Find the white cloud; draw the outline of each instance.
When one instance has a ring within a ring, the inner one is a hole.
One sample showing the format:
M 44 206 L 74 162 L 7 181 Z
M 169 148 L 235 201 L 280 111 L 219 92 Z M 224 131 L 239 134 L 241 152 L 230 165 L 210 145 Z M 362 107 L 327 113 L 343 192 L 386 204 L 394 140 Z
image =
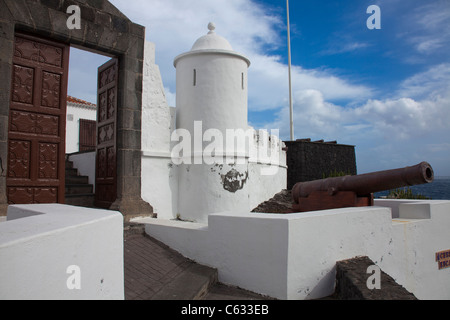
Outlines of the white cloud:
M 434 127 L 430 126 L 433 115 L 426 108 L 427 102 L 419 102 L 409 98 L 402 98 L 395 100 L 370 100 L 364 105 L 354 110 L 355 115 L 359 120 L 368 119 L 371 124 L 385 139 L 398 140 L 406 140 L 423 133 Z
M 450 63 L 445 63 L 430 67 L 428 70 L 427 70 L 404 80 L 401 84 L 399 89 L 396 94 L 397 96 L 406 97 L 415 97 L 419 98 L 421 97 L 439 94 L 448 91 L 447 89 L 450 87 Z
M 409 35 L 408 40 L 420 54 L 432 54 L 450 47 L 448 46 L 450 39 L 450 25 L 447 23 L 450 16 L 450 7 L 447 1 L 433 1 L 433 2 L 418 6 L 413 10 L 411 14 L 405 16 L 404 25 L 408 27 Z
M 346 112 L 343 107 L 325 101 L 323 94 L 319 90 L 311 89 L 299 90 L 294 92 L 294 129 L 296 138 L 310 138 L 317 139 L 334 140 L 342 129 L 342 122 L 345 121 Z M 288 107 L 284 107 L 277 113 L 277 117 L 275 121 L 265 126 L 268 129 L 279 128 L 281 137 L 286 139 L 289 135 L 289 111 Z
M 369 47 L 371 46 L 369 43 L 363 42 L 352 41 L 348 42 L 345 40 L 342 42 L 337 43 L 339 44 L 333 44 L 332 47 L 319 53 L 320 54 L 325 55 L 329 55 L 340 54 L 345 53 L 356 52 Z
M 324 139 L 329 141 L 336 140 L 340 143 L 345 144 L 355 145 L 356 149 L 359 173 L 367 172 L 412 165 L 422 161 L 429 161 L 435 170 L 435 175 L 450 175 L 448 161 L 450 154 L 449 142 L 450 130 L 450 93 L 440 95 L 420 100 L 415 100 L 408 98 L 377 100 L 373 99 L 355 108 L 345 108 L 325 101 L 319 91 L 311 90 L 297 92 L 297 99 L 294 108 L 294 124 L 295 138 L 310 138 L 314 140 Z M 289 109 L 285 107 L 277 113 L 276 119 L 271 123 L 266 124 L 266 129 L 280 128 L 280 135 L 284 140 L 289 138 Z
M 176 93 L 172 92 L 169 87 L 165 87 L 164 90 L 166 92 L 164 92 L 166 99 L 167 102 L 170 107 L 175 107 L 176 105 Z
M 381 163 L 386 164 L 408 165 L 415 159 L 426 160 L 437 150 L 448 143 L 450 116 L 450 64 L 438 64 L 403 81 L 397 89 L 393 88 L 393 96 L 374 98 L 372 89 L 335 75 L 329 70 L 307 69 L 293 65 L 292 74 L 295 132 L 296 138 L 306 138 L 332 140 L 357 146 L 358 155 L 364 164 L 358 166 L 358 171 L 373 170 Z M 188 1 L 174 0 L 110 0 L 133 21 L 146 26 L 147 40 L 156 43 L 156 62 L 160 68 L 170 105 L 174 105 L 175 75 L 173 60 L 177 55 L 189 50 L 196 39 L 207 33 L 207 22 L 215 21 L 217 33 L 227 38 L 235 50 L 249 57 L 252 63 L 249 72 L 249 107 L 253 110 L 274 110 L 275 118 L 264 126 L 269 129 L 279 128 L 281 138 L 289 138 L 289 108 L 287 66 L 271 51 L 281 45 L 278 31 L 283 27 L 284 17 L 274 14 L 249 0 L 192 0 Z M 442 19 L 449 16 L 449 8 L 444 8 L 447 1 L 442 1 L 443 6 L 425 5 L 402 17 L 403 25 L 409 25 L 413 36 L 408 36 L 407 40 L 419 52 L 430 54 L 443 48 L 445 39 L 450 39 L 449 27 Z M 419 152 L 412 141 L 426 138 L 433 141 L 425 156 Z M 346 45 L 335 49 L 347 52 L 363 49 L 368 46 L 364 43 L 348 41 Z M 349 101 L 353 101 L 352 108 L 345 105 Z
M 420 94 L 420 99 L 415 99 L 405 96 L 388 99 L 370 99 L 356 107 L 350 108 L 328 102 L 320 90 L 300 90 L 296 92 L 294 108 L 296 130 L 304 139 L 308 133 L 318 139 L 322 136 L 329 139 L 338 138 L 351 140 L 356 132 L 369 134 L 382 139 L 389 139 L 393 141 L 402 141 L 427 135 L 433 132 L 448 132 L 450 128 L 450 73 L 443 72 L 433 78 L 436 70 L 444 70 L 443 66 L 436 66 L 423 73 L 414 76 L 404 81 L 399 92 L 404 93 L 411 93 L 415 90 L 424 89 Z M 279 125 L 282 129 L 281 134 L 287 136 L 286 124 L 288 124 L 289 114 L 286 106 L 278 115 L 278 119 L 266 127 Z M 446 84 L 439 86 L 433 84 L 437 82 Z
M 278 17 L 267 12 L 259 5 L 248 0 L 216 0 L 212 1 L 200 0 L 183 1 L 179 0 L 135 0 L 131 1 L 123 0 L 112 0 L 111 2 L 126 14 L 132 20 L 146 27 L 146 39 L 156 44 L 156 60 L 168 85 L 173 87 L 175 82 L 175 71 L 173 65 L 173 59 L 178 55 L 189 50 L 197 39 L 207 33 L 207 24 L 213 21 L 216 25 L 216 32 L 228 39 L 234 49 L 246 55 L 250 55 L 261 50 L 265 46 L 271 46 L 275 48 L 279 46 L 279 39 L 276 30 L 282 22 Z
M 328 102 L 321 90 L 309 89 L 297 90 L 294 95 L 294 126 L 295 138 L 310 138 L 314 140 L 336 140 L 340 143 L 356 146 L 359 173 L 412 165 L 421 161 L 429 161 L 435 170 L 435 175 L 450 175 L 448 160 L 450 156 L 449 140 L 450 134 L 450 64 L 440 64 L 429 68 L 425 71 L 412 76 L 401 83 L 393 98 L 377 99 L 369 99 L 351 108 Z M 265 125 L 267 129 L 279 128 L 281 137 L 287 140 L 289 136 L 289 107 L 284 107 L 276 115 L 275 120 Z
M 439 152 L 446 151 L 450 150 L 450 143 L 446 142 L 442 143 L 429 143 L 427 147 L 429 151 L 434 153 L 435 152 Z
M 414 39 L 416 43 L 416 49 L 421 53 L 426 53 L 433 52 L 443 46 L 444 41 L 442 39 L 438 39 L 434 38 L 435 39 L 429 39 L 426 37 L 418 37 Z
M 68 94 L 93 103 L 97 103 L 97 68 L 110 59 L 111 58 L 105 56 L 78 49 L 71 47 L 70 51 L 69 70 Z
M 278 57 L 274 56 L 258 55 L 256 54 L 251 57 L 252 65 L 249 71 L 249 105 L 251 110 L 257 110 L 278 109 L 289 104 L 288 67 L 280 62 Z M 366 99 L 372 95 L 372 90 L 365 86 L 352 84 L 345 79 L 340 78 L 326 71 L 311 69 L 305 69 L 294 65 L 291 70 L 292 76 L 292 87 L 293 93 L 308 90 L 313 90 L 320 91 L 324 98 L 331 101 L 338 100 L 357 100 Z
M 284 26 L 283 17 L 273 14 L 264 7 L 250 0 L 216 0 L 212 1 L 202 0 L 183 1 L 151 0 L 112 0 L 111 2 L 124 12 L 130 19 L 145 26 L 147 30 L 147 39 L 156 44 L 156 62 L 160 68 L 165 87 L 175 92 L 175 69 L 173 65 L 173 59 L 178 55 L 189 50 L 198 38 L 207 33 L 207 23 L 213 21 L 216 25 L 216 32 L 226 38 L 231 44 L 234 50 L 243 54 L 251 60 L 251 65 L 249 71 L 249 110 L 257 110 L 278 109 L 288 104 L 288 66 L 280 61 L 280 57 L 269 54 L 281 45 L 278 30 Z M 292 80 L 294 91 L 305 90 L 320 90 L 326 99 L 334 100 L 338 99 L 357 100 L 370 96 L 371 92 L 369 88 L 359 85 L 353 85 L 349 81 L 340 78 L 327 71 L 302 68 L 298 66 L 292 66 Z

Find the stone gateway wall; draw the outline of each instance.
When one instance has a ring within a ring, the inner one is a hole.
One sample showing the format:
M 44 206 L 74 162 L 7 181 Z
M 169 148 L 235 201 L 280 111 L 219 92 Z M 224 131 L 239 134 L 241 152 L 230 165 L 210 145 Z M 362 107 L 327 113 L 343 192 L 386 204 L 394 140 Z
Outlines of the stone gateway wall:
M 301 139 L 294 141 L 284 141 L 287 148 L 287 164 L 288 168 L 287 179 L 287 187 L 289 191 L 298 182 L 315 180 L 325 178 L 336 173 L 343 173 L 351 175 L 357 174 L 355 151 L 355 146 L 338 144 L 334 141 L 330 142 L 316 141 L 311 142 L 310 139 Z
M 16 31 L 55 41 L 98 53 L 116 57 L 119 61 L 119 73 L 117 119 L 117 199 L 112 207 L 128 217 L 145 212 L 152 212 L 151 206 L 140 199 L 141 189 L 141 130 L 143 54 L 145 38 L 145 28 L 131 21 L 107 0 L 78 1 L 74 0 L 0 0 L 0 89 L 0 156 L 4 170 L 6 171 L 7 153 L 9 106 L 11 83 L 12 62 L 14 47 L 14 37 Z M 80 29 L 69 29 L 66 22 L 71 15 L 67 13 L 67 8 L 72 5 L 79 6 L 81 17 Z M 5 214 L 7 205 L 6 188 L 6 174 L 1 174 L 0 179 L 0 214 Z

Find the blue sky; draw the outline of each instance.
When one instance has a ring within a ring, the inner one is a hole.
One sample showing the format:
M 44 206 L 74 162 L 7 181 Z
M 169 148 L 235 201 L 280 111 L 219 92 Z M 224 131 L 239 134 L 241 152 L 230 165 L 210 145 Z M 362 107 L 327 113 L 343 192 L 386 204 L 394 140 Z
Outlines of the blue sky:
M 290 0 L 290 10 L 295 138 L 335 140 L 343 144 L 355 145 L 358 173 L 403 167 L 427 160 L 433 166 L 436 176 L 450 176 L 450 1 L 446 0 L 358 0 L 340 1 L 318 0 Z M 156 44 L 156 62 L 160 69 L 169 105 L 175 106 L 175 78 L 174 57 L 190 49 L 195 40 L 206 33 L 208 21 L 216 23 L 216 32 L 228 39 L 234 50 L 246 55 L 252 62 L 249 71 L 249 123 L 257 128 L 279 129 L 281 138 L 289 140 L 289 108 L 286 15 L 286 0 L 249 0 L 111 0 L 113 4 L 133 21 L 146 27 L 146 39 Z M 106 58 L 94 58 L 73 50 L 70 79 L 79 79 L 89 68 L 94 69 Z M 378 5 L 381 11 L 381 29 L 367 29 L 366 22 L 371 15 L 365 12 L 370 5 Z M 76 80 L 69 80 L 69 94 L 95 102 L 95 92 L 83 89 Z

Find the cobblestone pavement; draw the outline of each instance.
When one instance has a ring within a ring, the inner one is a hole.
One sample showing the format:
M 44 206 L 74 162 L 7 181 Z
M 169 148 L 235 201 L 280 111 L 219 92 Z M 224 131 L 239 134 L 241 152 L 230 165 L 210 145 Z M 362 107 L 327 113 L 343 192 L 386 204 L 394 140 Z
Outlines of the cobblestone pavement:
M 160 300 L 171 299 L 172 296 L 182 299 L 196 296 L 199 289 L 197 284 L 205 281 L 205 274 L 211 274 L 210 268 L 199 265 L 183 256 L 166 245 L 147 235 L 138 232 L 130 235 L 125 234 L 124 239 L 124 274 L 125 300 Z M 270 298 L 232 286 L 228 286 L 220 283 L 214 283 L 208 290 L 203 292 L 202 297 L 203 300 L 265 300 Z
M 156 294 L 193 263 L 165 245 L 152 238 L 143 235 L 136 234 L 124 237 L 124 260 L 125 300 L 151 300 Z

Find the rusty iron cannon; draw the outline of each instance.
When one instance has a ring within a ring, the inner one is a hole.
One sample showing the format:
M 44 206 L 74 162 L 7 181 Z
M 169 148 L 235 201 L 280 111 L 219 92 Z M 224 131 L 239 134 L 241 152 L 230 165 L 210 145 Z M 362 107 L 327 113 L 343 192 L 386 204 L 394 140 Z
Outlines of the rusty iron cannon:
M 369 173 L 351 176 L 350 175 L 296 183 L 292 189 L 293 205 L 293 212 L 300 212 L 349 207 L 373 206 L 374 201 L 373 193 L 408 186 L 429 183 L 434 180 L 434 173 L 432 168 L 428 162 L 422 162 L 413 166 Z

